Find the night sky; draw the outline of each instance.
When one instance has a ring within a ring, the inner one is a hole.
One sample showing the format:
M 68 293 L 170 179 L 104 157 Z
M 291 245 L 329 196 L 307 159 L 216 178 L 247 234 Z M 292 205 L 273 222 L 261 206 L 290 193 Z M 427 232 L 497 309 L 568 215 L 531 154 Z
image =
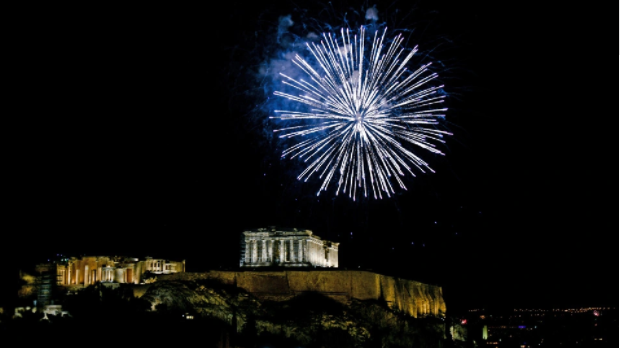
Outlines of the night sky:
M 408 190 L 382 200 L 354 200 L 327 192 L 316 196 L 318 182 L 297 182 L 298 163 L 279 160 L 282 145 L 273 136 L 264 103 L 267 83 L 256 76 L 264 62 L 279 51 L 273 38 L 279 17 L 290 14 L 296 25 L 341 24 L 343 8 L 352 22 L 364 3 L 255 2 L 251 5 L 233 0 L 220 3 L 220 8 L 92 8 L 82 16 L 37 14 L 16 31 L 25 36 L 14 52 L 17 75 L 9 99 L 17 104 L 5 117 L 15 121 L 4 129 L 8 200 L 2 249 L 13 270 L 57 255 L 123 255 L 187 260 L 188 272 L 238 266 L 239 233 L 244 230 L 270 226 L 307 229 L 326 239 L 340 242 L 340 268 L 365 269 L 440 285 L 450 308 L 617 306 L 616 225 L 614 143 L 600 131 L 613 126 L 583 63 L 576 57 L 554 9 L 537 8 L 536 12 L 505 3 L 491 7 L 464 2 L 376 2 L 381 20 L 396 28 L 410 28 L 410 40 L 445 64 L 438 72 L 445 80 L 449 109 L 446 126 L 454 134 L 443 149 L 447 156 L 424 157 L 437 172 L 406 179 Z

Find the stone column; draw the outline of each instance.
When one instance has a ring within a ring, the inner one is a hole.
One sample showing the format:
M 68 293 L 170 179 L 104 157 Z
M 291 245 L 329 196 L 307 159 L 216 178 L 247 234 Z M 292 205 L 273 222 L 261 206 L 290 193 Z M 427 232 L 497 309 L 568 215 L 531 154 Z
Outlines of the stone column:
M 248 265 L 251 261 L 251 256 L 250 258 L 251 252 L 251 245 L 249 240 L 247 238 L 245 241 L 245 251 L 244 264 Z
M 319 242 L 316 242 L 315 245 L 315 252 L 316 262 L 317 266 L 321 266 L 320 250 L 320 246 Z
M 303 241 L 304 240 L 300 239 L 298 241 L 298 256 L 297 261 L 301 263 L 302 261 L 303 263 Z
M 318 246 L 316 241 L 313 241 L 313 263 L 316 265 L 318 265 L 319 258 L 318 257 Z
M 293 262 L 294 260 L 294 251 L 292 245 L 293 247 L 293 240 L 288 240 L 286 244 L 287 244 L 286 249 L 287 247 L 288 260 L 289 262 Z
M 262 242 L 262 249 L 261 258 L 261 262 L 267 262 L 267 241 L 263 239 Z
M 286 255 L 285 244 L 284 240 L 280 240 L 280 262 L 282 263 L 286 261 Z
M 256 240 L 252 240 L 252 263 L 256 263 L 258 258 L 257 251 L 257 242 Z
M 294 262 L 296 262 L 296 259 L 294 247 L 294 239 L 291 239 L 289 245 L 290 243 L 289 252 L 290 254 L 289 261 Z
M 246 243 L 246 254 L 248 258 L 247 264 L 251 264 L 252 260 L 252 242 L 251 240 L 247 240 Z
M 325 264 L 324 262 L 325 267 L 328 267 L 330 265 L 331 255 L 331 250 L 329 248 L 325 248 L 324 250 L 324 254 Z
M 334 267 L 338 268 L 339 267 L 338 260 L 338 252 L 335 248 L 334 257 Z
M 331 252 L 332 250 L 328 248 L 325 249 L 326 255 L 325 266 L 328 267 L 331 265 Z

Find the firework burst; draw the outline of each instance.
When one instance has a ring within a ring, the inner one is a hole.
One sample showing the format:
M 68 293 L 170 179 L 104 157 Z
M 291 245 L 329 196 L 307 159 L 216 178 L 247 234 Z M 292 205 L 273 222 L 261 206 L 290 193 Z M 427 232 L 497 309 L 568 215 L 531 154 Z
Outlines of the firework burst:
M 276 116 L 269 117 L 287 122 L 289 126 L 275 130 L 280 138 L 291 139 L 295 143 L 283 151 L 282 157 L 301 159 L 308 164 L 297 179 L 306 181 L 315 176 L 323 181 L 317 195 L 333 186 L 336 195 L 343 193 L 354 199 L 361 194 L 379 199 L 394 194 L 395 184 L 406 190 L 403 178 L 407 173 L 415 177 L 415 172 L 435 171 L 413 151 L 429 152 L 444 155 L 436 147 L 435 143 L 444 143 L 443 136 L 451 133 L 436 129 L 448 109 L 439 107 L 444 100 L 443 85 L 431 86 L 438 74 L 428 72 L 429 64 L 423 65 L 413 72 L 406 67 L 418 49 L 407 50 L 402 46 L 403 38 L 400 34 L 388 44 L 385 39 L 387 28 L 381 34 L 375 32 L 371 42 L 367 44 L 365 38 L 365 27 L 360 27 L 359 36 L 341 29 L 340 41 L 335 34 L 324 34 L 321 43 L 306 44 L 315 62 L 314 66 L 297 54 L 292 62 L 304 73 L 308 80 L 292 78 L 282 73 L 283 83 L 295 90 L 295 94 L 276 91 L 274 95 L 288 99 L 301 107 L 296 110 L 275 110 Z

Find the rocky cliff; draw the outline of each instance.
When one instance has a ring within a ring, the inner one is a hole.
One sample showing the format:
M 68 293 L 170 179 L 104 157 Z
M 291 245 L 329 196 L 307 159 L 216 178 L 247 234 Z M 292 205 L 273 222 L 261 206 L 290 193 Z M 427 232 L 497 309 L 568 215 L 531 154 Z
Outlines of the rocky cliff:
M 310 293 L 317 293 L 347 305 L 352 300 L 364 301 L 369 300 L 375 300 L 385 304 L 388 308 L 410 316 L 414 318 L 427 317 L 444 317 L 446 312 L 446 305 L 443 298 L 441 287 L 364 271 L 327 270 L 323 271 L 313 271 L 281 271 L 277 272 L 263 271 L 244 271 L 240 272 L 226 271 L 214 271 L 199 273 L 181 273 L 159 276 L 159 281 L 169 281 L 178 280 L 182 281 L 211 280 L 240 288 L 260 299 L 282 301 L 289 300 L 301 294 Z M 145 291 L 140 290 L 135 294 L 140 295 Z
M 210 272 L 198 274 L 188 274 L 160 279 L 147 287 L 141 298 L 150 302 L 156 313 L 169 314 L 173 317 L 190 316 L 207 320 L 217 319 L 221 324 L 211 323 L 209 327 L 216 325 L 228 326 L 231 337 L 249 342 L 271 344 L 275 342 L 286 342 L 287 346 L 322 347 L 441 347 L 446 340 L 446 327 L 444 319 L 432 316 L 417 319 L 401 311 L 390 308 L 387 301 L 371 297 L 371 295 L 391 299 L 392 307 L 404 302 L 404 298 L 414 298 L 404 308 L 433 308 L 439 306 L 419 303 L 428 299 L 415 300 L 414 296 L 424 294 L 426 287 L 414 288 L 419 285 L 409 284 L 402 280 L 375 279 L 372 273 L 364 274 L 344 272 Z M 411 291 L 412 295 L 401 295 L 402 291 Z M 363 288 L 373 283 L 376 289 Z M 367 275 L 369 283 L 361 281 Z M 253 345 L 238 344 L 245 348 Z M 333 273 L 341 273 L 335 279 Z M 225 276 L 229 283 L 221 281 Z M 357 299 L 363 295 L 368 299 Z

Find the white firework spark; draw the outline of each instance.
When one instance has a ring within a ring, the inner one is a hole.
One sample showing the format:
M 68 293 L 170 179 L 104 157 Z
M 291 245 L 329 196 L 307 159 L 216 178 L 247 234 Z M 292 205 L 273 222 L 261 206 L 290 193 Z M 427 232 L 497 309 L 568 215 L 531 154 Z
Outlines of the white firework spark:
M 299 121 L 289 127 L 278 129 L 273 132 L 282 132 L 281 138 L 299 139 L 296 144 L 282 152 L 282 157 L 299 158 L 310 164 L 297 178 L 306 181 L 315 174 L 323 181 L 317 195 L 326 190 L 335 181 L 335 194 L 342 192 L 355 199 L 358 194 L 372 194 L 375 199 L 395 194 L 393 181 L 406 190 L 402 177 L 408 173 L 415 177 L 414 168 L 422 172 L 426 169 L 434 173 L 430 166 L 409 148 L 421 149 L 443 155 L 433 143 L 444 143 L 442 137 L 451 133 L 435 129 L 447 108 L 437 108 L 444 100 L 444 94 L 438 92 L 443 86 L 427 86 L 437 77 L 437 73 L 427 73 L 430 62 L 414 71 L 407 70 L 407 65 L 417 50 L 417 46 L 408 52 L 402 47 L 403 37 L 398 34 L 390 44 L 384 44 L 386 30 L 379 36 L 376 31 L 370 48 L 365 47 L 365 28 L 361 27 L 359 37 L 355 34 L 352 41 L 349 30 L 341 30 L 341 42 L 332 34 L 323 34 L 324 40 L 318 44 L 312 43 L 307 46 L 320 68 L 316 70 L 298 54 L 293 61 L 311 80 L 294 79 L 281 73 L 283 83 L 299 91 L 297 95 L 276 91 L 275 95 L 289 99 L 305 107 L 305 111 L 275 110 L 278 115 L 270 117 L 288 122 Z

